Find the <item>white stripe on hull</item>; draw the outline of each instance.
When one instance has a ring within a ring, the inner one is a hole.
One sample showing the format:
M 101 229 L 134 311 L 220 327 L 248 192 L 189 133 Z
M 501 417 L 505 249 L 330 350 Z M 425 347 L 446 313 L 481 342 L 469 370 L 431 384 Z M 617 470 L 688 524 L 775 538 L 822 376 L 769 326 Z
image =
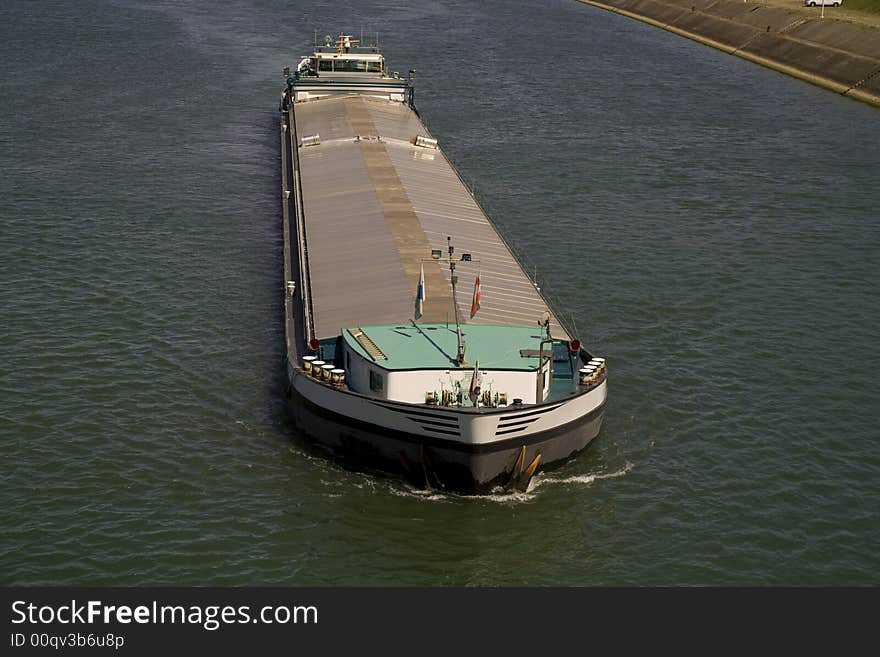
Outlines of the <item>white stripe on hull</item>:
M 441 407 L 400 403 L 344 392 L 323 384 L 304 374 L 301 370 L 291 367 L 289 371 L 290 380 L 299 394 L 317 406 L 347 418 L 424 438 L 439 439 L 462 444 L 489 447 L 494 443 L 523 439 L 567 425 L 601 408 L 607 398 L 607 385 L 604 380 L 594 389 L 582 395 L 540 405 L 511 406 L 504 412 L 499 413 L 494 409 L 483 412 L 462 412 Z

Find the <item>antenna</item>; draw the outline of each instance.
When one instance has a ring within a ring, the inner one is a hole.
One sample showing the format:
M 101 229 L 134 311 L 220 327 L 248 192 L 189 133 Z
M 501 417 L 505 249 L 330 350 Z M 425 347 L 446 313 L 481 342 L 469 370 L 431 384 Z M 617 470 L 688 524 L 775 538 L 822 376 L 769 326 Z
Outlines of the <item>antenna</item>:
M 464 348 L 459 316 L 456 292 L 457 278 L 455 271 L 454 248 L 451 242 L 451 236 L 447 237 L 449 261 L 453 298 L 454 313 L 455 317 L 457 338 L 457 353 L 456 364 L 460 366 L 464 363 Z
M 314 32 L 314 47 L 317 48 L 317 30 L 315 27 Z
M 463 253 L 456 258 L 455 251 L 451 241 L 451 236 L 447 236 L 448 256 L 444 259 L 442 249 L 431 249 L 431 258 L 422 258 L 423 261 L 436 261 L 445 260 L 449 264 L 450 272 L 450 280 L 452 288 L 452 297 L 457 339 L 457 350 L 455 362 L 457 366 L 462 366 L 465 362 L 465 345 L 461 328 L 461 323 L 457 299 L 457 291 L 458 277 L 455 272 L 456 264 L 460 262 L 469 263 L 479 263 L 481 260 L 474 260 L 471 253 Z M 446 316 L 446 323 L 448 329 L 449 317 L 448 310 Z

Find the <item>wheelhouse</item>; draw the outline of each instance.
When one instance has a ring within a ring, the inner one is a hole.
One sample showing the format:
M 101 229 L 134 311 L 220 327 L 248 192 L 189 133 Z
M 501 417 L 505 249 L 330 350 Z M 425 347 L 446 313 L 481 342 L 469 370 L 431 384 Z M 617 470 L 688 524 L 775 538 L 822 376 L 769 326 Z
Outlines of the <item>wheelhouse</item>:
M 314 53 L 307 57 L 303 57 L 297 69 L 297 77 L 320 77 L 324 76 L 343 77 L 387 77 L 384 57 L 378 50 L 377 46 L 361 46 L 360 40 L 354 39 L 351 35 L 341 34 L 335 41 L 328 35 L 325 39 L 325 45 L 316 47 Z

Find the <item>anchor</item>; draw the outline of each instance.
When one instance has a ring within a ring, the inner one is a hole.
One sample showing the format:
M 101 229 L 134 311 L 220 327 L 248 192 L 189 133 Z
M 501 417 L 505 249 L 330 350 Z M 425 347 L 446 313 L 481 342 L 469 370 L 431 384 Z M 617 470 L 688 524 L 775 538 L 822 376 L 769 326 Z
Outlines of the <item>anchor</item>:
M 528 466 L 525 465 L 526 447 L 522 446 L 515 462 L 506 489 L 525 492 L 536 470 L 540 463 L 542 457 L 540 452 L 538 452 Z
M 425 488 L 428 490 L 436 489 L 441 490 L 445 488 L 444 486 L 437 476 L 436 469 L 431 461 L 431 459 L 428 451 L 424 445 L 422 445 L 420 451 L 420 459 L 424 476 Z

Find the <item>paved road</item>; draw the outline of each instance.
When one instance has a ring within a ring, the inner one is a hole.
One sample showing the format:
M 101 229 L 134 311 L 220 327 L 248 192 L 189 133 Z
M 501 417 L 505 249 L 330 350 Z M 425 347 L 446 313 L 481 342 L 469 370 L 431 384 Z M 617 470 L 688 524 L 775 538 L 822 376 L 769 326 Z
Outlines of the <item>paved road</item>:
M 833 7 L 825 6 L 825 20 L 843 20 L 880 28 L 880 13 L 874 13 L 845 9 L 846 0 L 843 0 L 845 6 Z M 747 0 L 754 3 L 782 7 L 796 12 L 815 17 L 819 15 L 822 7 L 803 7 L 803 0 Z

